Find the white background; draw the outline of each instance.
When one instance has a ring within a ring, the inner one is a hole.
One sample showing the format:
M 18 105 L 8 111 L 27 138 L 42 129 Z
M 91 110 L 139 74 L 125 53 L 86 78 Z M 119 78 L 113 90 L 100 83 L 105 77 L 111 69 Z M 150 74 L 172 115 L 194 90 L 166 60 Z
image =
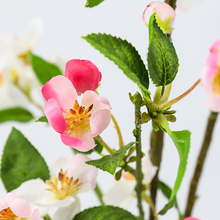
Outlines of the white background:
M 90 60 L 96 64 L 103 75 L 102 84 L 98 92 L 109 99 L 112 107 L 112 111 L 121 127 L 125 143 L 135 140 L 132 135 L 134 115 L 133 107 L 128 98 L 128 92 L 134 94 L 138 89 L 116 66 L 88 44 L 81 37 L 93 32 L 108 33 L 126 39 L 135 46 L 146 64 L 146 58 L 148 43 L 148 30 L 142 21 L 142 12 L 150 1 L 142 0 L 106 0 L 97 7 L 90 9 L 84 7 L 86 0 L 40 0 L 36 1 L 26 0 L 10 0 L 6 1 L 0 0 L 0 34 L 21 35 L 31 20 L 36 17 L 42 18 L 44 22 L 44 32 L 34 51 L 38 55 L 48 59 L 60 55 L 68 59 L 77 58 Z M 178 96 L 185 91 L 198 79 L 209 48 L 214 41 L 220 37 L 219 14 L 220 3 L 216 0 L 204 0 L 203 4 L 196 10 L 190 13 L 185 13 L 177 9 L 177 13 L 172 36 L 180 61 L 179 72 L 173 84 L 171 98 Z M 179 130 L 188 129 L 192 132 L 191 147 L 187 170 L 182 184 L 178 194 L 178 199 L 181 210 L 184 210 L 189 183 L 203 136 L 209 111 L 202 103 L 207 95 L 202 87 L 198 86 L 193 93 L 172 108 L 178 111 L 176 112 L 177 122 L 170 125 L 172 130 Z M 220 201 L 219 173 L 220 161 L 220 138 L 219 134 L 220 124 L 218 120 L 211 147 L 208 155 L 198 192 L 199 197 L 194 212 L 194 216 L 206 220 L 217 220 Z M 72 154 L 69 147 L 63 145 L 57 133 L 41 124 L 37 123 L 20 124 L 16 123 L 7 123 L 0 126 L 0 145 L 1 151 L 13 125 L 20 129 L 45 158 L 48 164 L 52 164 L 58 157 Z M 166 137 L 160 178 L 172 187 L 174 183 L 178 166 L 178 156 L 174 146 L 167 135 Z M 112 124 L 102 135 L 106 142 L 117 149 L 118 143 L 114 128 Z M 104 192 L 114 186 L 113 177 L 109 174 L 100 172 L 99 182 Z M 93 192 L 81 195 L 83 208 L 99 204 Z M 151 129 L 150 123 L 143 127 L 143 146 L 146 153 L 149 148 L 149 136 Z M 164 216 L 160 217 L 161 220 L 177 220 L 177 212 L 173 209 Z M 166 200 L 160 195 L 157 206 L 158 210 L 165 204 Z M 6 193 L 2 185 L 0 191 L 1 199 L 5 198 Z M 137 213 L 135 205 L 130 211 Z M 151 85 L 149 90 L 154 91 L 155 87 Z

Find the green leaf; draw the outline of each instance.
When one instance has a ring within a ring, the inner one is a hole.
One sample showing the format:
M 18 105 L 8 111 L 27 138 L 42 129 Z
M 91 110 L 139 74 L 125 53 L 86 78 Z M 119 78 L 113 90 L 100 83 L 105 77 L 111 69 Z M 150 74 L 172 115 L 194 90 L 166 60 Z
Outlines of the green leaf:
M 15 121 L 22 122 L 26 122 L 30 121 L 34 119 L 34 116 L 27 110 L 23 108 L 19 107 L 13 107 L 15 108 L 11 108 L 0 110 L 0 123 L 8 121 Z
M 54 64 L 50 63 L 46 61 L 40 57 L 36 55 L 32 54 L 30 54 L 30 59 L 32 66 L 33 69 L 35 73 L 39 80 L 43 85 L 53 77 L 58 75 L 62 75 L 62 73 L 60 69 Z
M 190 137 L 191 133 L 187 130 L 179 131 L 171 131 L 168 124 L 167 120 L 164 115 L 160 114 L 158 116 L 158 123 L 161 127 L 162 129 L 166 131 L 173 141 L 177 149 L 179 156 L 180 161 L 178 169 L 178 171 L 174 186 L 171 193 L 169 200 L 169 203 L 158 213 L 160 214 L 164 214 L 171 208 L 175 205 L 175 197 L 180 186 L 184 175 L 185 174 L 188 157 L 190 146 Z
M 148 89 L 149 85 L 149 82 L 148 73 L 144 64 L 140 56 L 134 46 L 130 43 L 125 40 L 110 35 L 104 34 L 100 34 L 102 33 L 96 34 L 93 33 L 82 38 L 84 39 L 88 42 L 95 48 L 98 50 L 109 59 L 113 61 L 124 73 L 126 76 L 138 85 L 142 92 L 145 96 L 149 93 Z
M 156 86 L 165 86 L 171 83 L 175 78 L 178 71 L 179 62 L 178 59 L 175 49 L 172 42 L 170 40 L 163 32 L 158 25 L 155 18 L 155 14 L 154 13 L 151 17 L 149 24 L 149 37 L 150 39 L 148 51 L 148 70 L 151 78 L 153 82 Z
M 81 212 L 74 217 L 73 220 L 136 220 L 141 219 L 136 217 L 127 211 L 121 208 L 112 206 L 98 206 L 100 207 L 95 207 L 87 209 Z
M 169 199 L 171 195 L 172 191 L 172 189 L 167 185 L 163 182 L 159 181 L 158 186 L 158 187 L 167 199 Z M 179 208 L 178 201 L 177 203 L 176 197 L 173 201 L 176 208 L 178 212 L 179 216 L 179 220 L 183 220 L 184 218 L 184 217 L 181 213 L 180 209 Z M 164 212 L 160 213 L 158 214 L 164 214 L 162 213 Z M 172 203 L 171 205 L 173 205 Z
M 48 120 L 46 116 L 43 116 L 41 117 L 34 122 L 44 122 L 48 123 Z
M 115 154 L 105 156 L 100 159 L 88 161 L 86 163 L 90 165 L 92 165 L 104 171 L 106 171 L 113 175 L 115 175 L 114 174 L 116 170 L 118 166 L 119 168 L 120 162 L 125 154 L 126 154 L 127 150 L 133 145 L 134 145 L 134 142 L 132 142 L 128 144 L 114 153 Z
M 50 177 L 49 171 L 46 163 L 42 157 L 39 153 L 24 136 L 19 130 L 13 128 L 7 140 L 6 144 L 4 148 L 1 164 L 1 177 L 5 187 L 8 192 L 18 187 L 23 182 L 31 179 L 40 178 L 44 180 L 49 179 Z
M 87 0 L 87 2 L 85 6 L 86 7 L 92 8 L 93 7 L 98 5 L 105 0 Z

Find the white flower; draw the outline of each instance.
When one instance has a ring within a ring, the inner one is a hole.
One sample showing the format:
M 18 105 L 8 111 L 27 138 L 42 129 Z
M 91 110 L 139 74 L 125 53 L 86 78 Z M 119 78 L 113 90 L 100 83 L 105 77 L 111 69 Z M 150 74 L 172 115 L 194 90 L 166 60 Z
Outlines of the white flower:
M 25 92 L 29 92 L 33 88 L 40 88 L 40 84 L 33 71 L 28 58 L 29 52 L 32 51 L 35 45 L 38 41 L 42 31 L 42 21 L 39 19 L 34 19 L 31 23 L 27 30 L 25 31 L 23 35 L 19 37 L 5 36 L 0 36 L 0 52 L 4 55 L 1 61 L 0 70 L 0 85 L 6 83 L 10 82 L 10 83 L 15 85 Z
M 136 180 L 134 176 L 131 174 L 127 172 L 125 172 L 123 176 L 124 178 L 116 183 L 114 187 L 103 196 L 103 200 L 107 205 L 111 205 L 118 206 L 123 208 L 127 208 L 132 202 L 135 199 L 136 195 L 135 188 L 136 184 Z M 143 182 L 143 184 L 147 185 L 151 182 L 157 171 L 157 167 L 153 166 L 150 160 L 150 158 L 148 154 L 142 158 L 142 171 L 144 175 Z
M 190 12 L 196 9 L 202 4 L 203 0 L 177 0 L 176 4 L 177 8 L 185 12 Z
M 98 171 L 95 167 L 85 164 L 86 161 L 90 160 L 87 156 L 79 154 L 72 157 L 67 157 L 61 158 L 55 162 L 55 163 L 51 168 L 51 180 L 46 180 L 46 183 L 40 179 L 33 179 L 25 182 L 21 184 L 18 188 L 13 191 L 19 197 L 28 201 L 32 208 L 38 208 L 43 217 L 47 212 L 49 207 L 54 207 L 58 208 L 53 216 L 52 220 L 68 220 L 72 219 L 74 215 L 80 211 L 80 205 L 79 200 L 77 196 L 78 193 L 85 192 L 91 190 L 95 187 L 96 179 Z

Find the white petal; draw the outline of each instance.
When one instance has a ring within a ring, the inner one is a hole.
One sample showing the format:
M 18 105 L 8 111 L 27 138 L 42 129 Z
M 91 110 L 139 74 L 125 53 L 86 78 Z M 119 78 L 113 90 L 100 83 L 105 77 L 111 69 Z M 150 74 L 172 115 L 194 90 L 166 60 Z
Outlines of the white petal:
M 27 201 L 33 210 L 33 209 L 38 208 L 41 215 L 41 216 L 45 216 L 43 215 L 47 214 L 48 209 L 44 207 L 40 207 L 37 203 L 38 201 L 43 199 L 46 197 L 50 196 L 50 192 L 49 192 L 46 190 L 47 186 L 43 180 L 39 179 L 33 179 L 22 183 L 18 188 L 12 191 L 16 196 Z
M 176 4 L 178 9 L 179 9 L 185 12 L 190 12 L 196 9 L 202 4 L 203 0 L 177 0 L 177 3 Z
M 117 182 L 113 188 L 103 196 L 103 201 L 104 201 L 106 205 L 111 205 L 118 206 L 123 208 L 127 208 L 127 206 L 131 205 L 132 202 L 135 196 L 135 189 L 136 181 L 127 181 L 124 180 Z
M 79 197 L 75 197 L 75 201 L 68 206 L 60 208 L 57 210 L 52 218 L 52 220 L 68 220 L 73 219 L 73 218 L 80 210 L 80 202 L 78 198 Z
M 148 184 L 151 182 L 154 177 L 156 173 L 158 168 L 155 166 L 153 166 L 152 162 L 151 162 L 149 154 L 146 154 L 142 159 L 142 171 L 144 175 L 143 183 Z

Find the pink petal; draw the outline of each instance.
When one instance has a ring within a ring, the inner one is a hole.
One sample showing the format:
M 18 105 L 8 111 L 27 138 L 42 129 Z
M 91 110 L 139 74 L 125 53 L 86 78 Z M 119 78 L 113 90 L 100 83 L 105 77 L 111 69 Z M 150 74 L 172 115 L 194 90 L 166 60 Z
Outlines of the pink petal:
M 29 217 L 31 214 L 31 209 L 29 205 L 25 200 L 17 198 L 13 199 L 15 200 L 9 202 L 9 205 L 13 213 L 19 217 L 24 217 L 22 218 Z
M 63 134 L 61 135 L 61 139 L 64 144 L 68 146 L 70 146 L 80 151 L 85 152 L 90 150 L 94 148 L 95 146 L 95 144 L 90 132 L 84 132 L 83 135 L 82 133 L 78 139 L 71 136 L 68 136 Z
M 96 94 L 95 92 L 91 91 L 86 91 L 83 95 L 81 105 L 87 108 L 89 106 L 92 104 L 93 104 L 93 108 L 91 112 L 92 114 L 96 112 L 97 111 L 106 109 L 110 110 L 111 108 L 109 101 L 105 98 Z
M 31 218 L 30 216 L 29 220 L 40 220 L 40 213 L 38 209 L 34 209 L 34 211 L 32 213 Z
M 216 112 L 220 112 L 220 95 L 216 94 L 209 94 L 208 98 L 205 100 L 205 104 L 211 111 Z
M 65 75 L 72 83 L 78 94 L 78 95 L 82 95 L 80 94 L 83 93 L 88 90 L 92 90 L 94 91 L 97 87 L 101 79 L 101 73 L 98 69 L 93 63 L 88 60 L 84 60 L 74 59 L 67 62 L 65 71 Z
M 186 217 L 188 218 L 184 218 L 184 220 L 200 220 L 200 219 L 192 217 Z
M 59 133 L 63 133 L 66 129 L 67 128 L 67 124 L 62 113 L 60 108 L 57 103 L 55 99 L 49 99 L 45 105 L 44 107 L 44 111 L 46 116 L 47 117 L 50 124 L 55 131 Z
M 0 200 L 0 211 L 9 207 L 8 202 L 4 200 Z
M 63 110 L 72 108 L 75 101 L 76 99 L 77 101 L 77 96 L 76 91 L 72 84 L 70 80 L 65 77 L 66 76 L 58 76 L 54 77 L 45 84 L 42 89 L 42 93 L 45 99 L 48 100 L 52 98 L 54 98 L 58 104 L 61 108 L 62 112 Z
M 74 179 L 79 179 L 79 180 L 82 184 L 80 187 L 80 188 L 79 192 L 85 192 L 94 189 L 96 183 L 96 179 L 98 174 L 98 170 L 96 167 L 88 165 L 85 162 L 90 160 L 90 158 L 85 155 L 79 154 L 75 154 L 77 155 L 73 156 L 69 165 L 68 172 L 68 174 L 71 178 L 73 175 Z
M 220 48 L 220 39 L 217 39 L 213 44 L 210 49 L 211 54 L 213 52 L 218 52 Z
M 110 110 L 106 109 L 102 110 L 100 110 L 94 113 L 91 118 L 90 120 L 91 134 L 94 137 L 102 133 L 105 128 L 107 128 L 111 120 L 111 114 Z
M 175 18 L 176 14 L 174 10 L 171 6 L 166 3 L 162 2 L 151 2 L 147 7 L 143 13 L 143 14 L 142 18 L 144 22 L 148 27 L 150 18 L 153 13 L 157 13 L 161 19 L 162 21 L 169 17 L 172 17 L 173 19 L 170 24 L 169 26 L 172 27 L 173 22 Z

